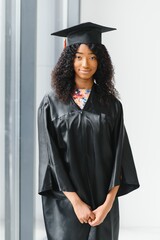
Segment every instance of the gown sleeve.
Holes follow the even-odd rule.
[[[50,111],[50,104],[46,97],[45,97],[42,102],[38,110],[38,130],[39,152],[39,194],[42,195],[46,195],[51,191],[71,191],[71,192],[75,191],[74,187],[67,173],[67,169],[64,162],[63,163],[62,158],[60,152],[60,151],[57,145],[55,130],[53,123],[51,120]]]
[[[139,183],[136,170],[132,153],[127,133],[124,125],[123,116],[123,110],[122,105],[119,101],[116,106],[117,117],[116,118],[114,127],[113,132],[114,160],[114,164],[113,169],[109,190],[118,185],[120,185],[120,187],[118,191],[117,196],[121,196],[126,194],[138,188],[139,187]]]

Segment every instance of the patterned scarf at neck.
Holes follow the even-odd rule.
[[[82,109],[83,109],[87,101],[91,91],[91,89],[75,89],[75,90],[72,97],[73,97],[74,100],[77,105]]]

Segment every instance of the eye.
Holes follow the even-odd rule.
[[[83,58],[79,55],[75,55],[75,59],[80,60]]]
[[[93,60],[97,60],[96,56],[91,56],[90,59]]]

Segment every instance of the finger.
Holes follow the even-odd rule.
[[[87,223],[89,222],[85,219],[83,219],[84,224],[85,223]]]
[[[88,220],[88,224],[89,223],[93,221],[90,217]]]
[[[89,217],[91,220],[95,220],[96,217],[94,213],[92,212],[91,212]]]
[[[92,213],[96,214],[97,210],[96,209],[92,211]]]
[[[88,223],[90,221],[93,221],[90,216],[88,219]]]
[[[91,206],[87,205],[90,210],[91,210]]]
[[[92,226],[96,226],[102,223],[103,222],[99,220],[101,219],[96,219],[91,221],[88,223]]]
[[[83,224],[84,223],[83,220],[79,219],[80,223]]]
[[[94,221],[89,221],[88,224],[93,227],[94,226],[95,226],[93,222]]]
[[[93,221],[89,222],[89,225],[94,227],[95,226],[99,225],[100,224],[96,221]]]
[[[88,222],[90,224],[94,224],[97,220],[96,219],[92,219],[90,218]]]

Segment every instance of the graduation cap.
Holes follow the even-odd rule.
[[[67,39],[67,45],[71,45],[77,43],[101,43],[101,36],[103,32],[106,32],[116,30],[116,28],[112,28],[100,25],[90,22],[85,22],[87,23],[82,23],[75,26],[64,29],[60,31],[55,32],[50,35],[53,35],[62,37],[66,37]]]

